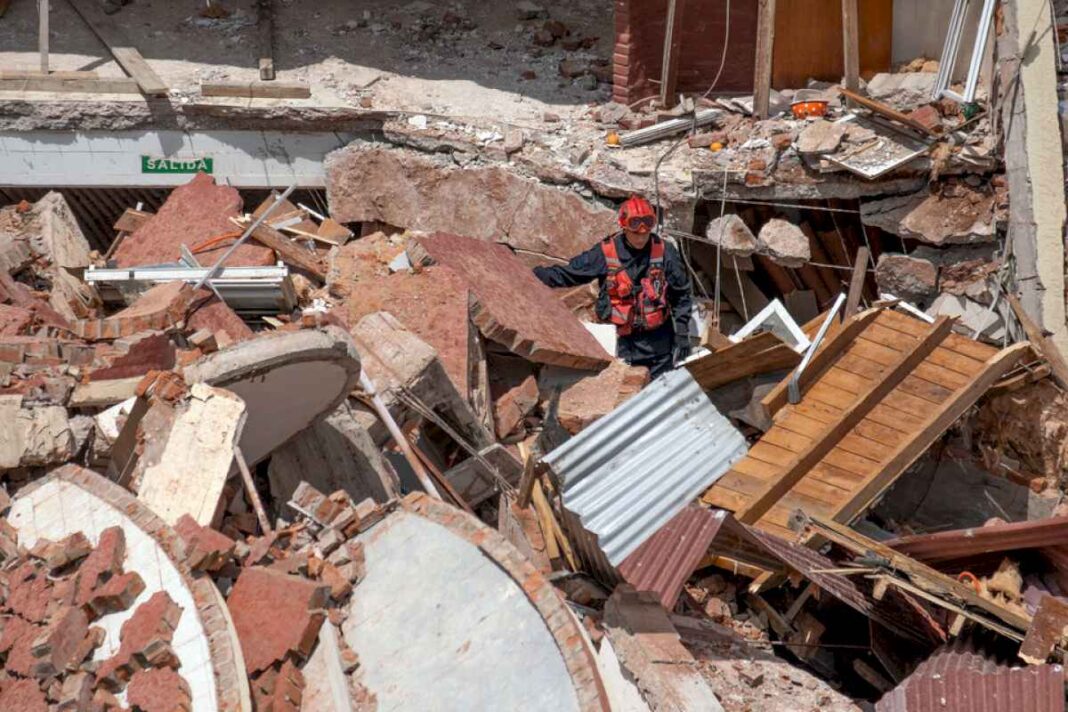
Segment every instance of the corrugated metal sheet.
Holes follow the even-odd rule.
[[[619,572],[623,579],[640,591],[656,592],[663,607],[669,611],[673,609],[684,584],[704,556],[724,520],[724,516],[718,516],[716,511],[690,504],[625,559],[619,567]]]
[[[543,458],[562,495],[565,516],[580,551],[593,557],[593,568],[601,570],[605,561],[615,567],[728,470],[747,450],[745,439],[714,407],[689,372],[681,368],[659,378],[634,397]],[[574,530],[578,524],[589,538]],[[593,547],[603,552],[600,562]]]
[[[925,661],[903,682],[884,696],[876,705],[876,712],[949,712],[953,710],[966,710],[970,712],[1065,712],[1065,693],[1062,666],[1048,664],[1014,668],[1001,664],[977,652],[965,641],[957,640],[952,647],[942,648]]]
[[[940,568],[946,566],[950,568],[967,567],[975,561],[994,561],[995,566],[1000,557],[991,555],[1031,549],[1041,549],[1053,561],[1064,560],[1063,542],[1068,541],[1068,517],[1053,517],[1031,521],[996,524],[986,526],[903,537],[887,541],[887,545],[913,558]],[[1049,545],[1061,543],[1060,547]]]

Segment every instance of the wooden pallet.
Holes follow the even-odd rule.
[[[1025,342],[1000,351],[951,332],[951,322],[943,318],[933,325],[888,309],[873,309],[853,316],[831,336],[813,359],[802,380],[802,400],[796,405],[787,404],[785,382],[763,400],[775,422],[743,459],[701,496],[705,504],[733,511],[740,520],[789,539],[796,539],[788,524],[795,509],[846,524],[861,513],[959,417],[1029,350]]]

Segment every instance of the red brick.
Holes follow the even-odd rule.
[[[65,676],[63,680],[57,708],[58,712],[82,712],[88,709],[92,698],[92,689],[94,678],[92,674],[85,672],[79,672]]]
[[[32,644],[42,628],[19,617],[15,616],[5,620],[3,632],[0,636],[0,652],[6,655],[4,671],[26,677],[32,676],[36,661],[32,653]]]
[[[132,676],[127,687],[127,700],[133,708],[142,712],[186,712],[191,709],[191,697],[189,685],[177,672],[169,668],[139,671]]]
[[[114,576],[94,589],[84,607],[89,612],[98,617],[111,613],[128,609],[140,593],[144,591],[145,585],[140,575],[135,572],[129,572]]]
[[[498,438],[502,439],[518,430],[523,420],[533,409],[538,404],[539,394],[536,378],[531,374],[520,383],[512,387],[497,398],[494,403],[494,413],[495,427]]]
[[[176,361],[176,346],[168,335],[160,333],[141,338],[131,345],[126,352],[111,359],[108,366],[90,371],[89,376],[90,381],[126,378],[142,375],[153,370],[165,371],[174,368]]]
[[[8,305],[0,304],[0,335],[5,336],[27,334],[32,326],[35,319],[33,312],[22,308]]]
[[[213,333],[221,331],[227,335],[232,342],[238,342],[255,337],[254,333],[240,317],[224,302],[215,296],[198,307],[191,313],[187,321],[187,331],[194,332],[206,329]]]
[[[92,340],[113,339],[132,336],[141,332],[155,330],[165,331],[184,323],[188,313],[195,303],[207,298],[207,292],[196,293],[191,286],[182,282],[175,281],[156,285],[144,293],[130,306],[107,318],[79,320],[74,326],[74,332],[81,338]]]
[[[189,183],[173,190],[161,209],[143,225],[124,239],[113,255],[118,267],[171,263],[178,261],[182,244],[192,247],[209,239],[239,230],[229,219],[241,215],[243,202],[237,190],[227,186],[216,186],[213,178],[202,173],[196,175]],[[260,266],[274,264],[274,252],[250,240],[236,250],[227,262],[227,266],[255,265]],[[225,251],[229,243],[223,243],[220,247],[196,253],[201,264],[214,264]]]
[[[576,368],[599,369],[609,365],[611,358],[591,334],[554,294],[551,289],[540,282],[526,265],[505,245],[443,233],[414,238],[432,260],[453,270],[467,283],[472,293],[471,318],[484,336],[505,346],[511,351],[532,361]]]
[[[325,606],[329,592],[329,587],[260,567],[243,569],[227,602],[235,628],[241,643],[247,670],[250,674],[261,671],[293,652],[305,658],[311,652],[318,635],[319,628],[325,616],[319,610]]]
[[[95,588],[122,571],[125,554],[125,534],[119,526],[106,528],[101,534],[97,545],[80,566],[77,576],[77,591],[75,600],[78,605],[83,605],[88,602]]]
[[[39,689],[36,681],[29,679],[11,681],[4,685],[0,695],[0,710],[7,712],[48,712],[48,705],[44,692]]]
[[[16,575],[9,579],[9,590],[5,604],[7,609],[27,620],[36,623],[42,623],[46,621],[49,601],[51,597],[52,585],[48,580],[43,569],[37,570],[32,564],[28,563],[17,568]]]
[[[287,660],[278,671],[270,670],[259,676],[253,683],[252,688],[256,709],[265,712],[296,712],[301,709],[302,698],[305,681],[302,672],[293,665],[292,661]]]
[[[0,303],[8,303],[14,306],[30,311],[34,316],[34,323],[67,331],[71,326],[67,320],[50,306],[47,300],[39,296],[28,287],[16,281],[6,271],[0,271]]]
[[[43,539],[39,540],[30,552],[32,556],[42,559],[47,567],[53,572],[69,564],[85,557],[92,551],[92,546],[86,537],[81,532],[77,532],[58,542],[53,542]]]
[[[187,556],[187,562],[193,570],[217,571],[232,559],[236,545],[235,541],[212,528],[199,525],[190,515],[184,514],[176,523],[174,528],[185,544]]]
[[[36,677],[45,678],[62,672],[74,662],[78,649],[88,633],[88,619],[84,611],[76,607],[69,607],[58,612],[44,629],[40,631],[31,644],[31,652],[37,660],[34,671]]]
[[[133,614],[122,626],[120,632],[120,646],[115,655],[103,662],[97,670],[98,679],[114,689],[121,687],[119,680],[128,680],[132,674],[141,669],[161,666],[146,664],[150,661],[177,664],[169,645],[173,638],[174,631],[182,614],[182,610],[165,591],[159,591],[138,607]]]

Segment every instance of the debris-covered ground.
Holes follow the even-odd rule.
[[[309,8],[286,0],[273,3],[279,79],[316,86],[302,110],[336,106],[377,114],[373,128],[325,158],[325,203],[309,209],[289,190],[255,198],[200,172],[154,205],[115,205],[113,230],[89,229],[76,194],[62,188],[0,208],[0,710],[729,710],[1063,710],[1068,597],[1068,507],[1065,503],[1068,368],[1054,338],[1037,323],[1012,237],[1020,233],[1018,179],[1007,166],[1003,87],[985,75],[974,102],[934,95],[940,61],[922,57],[868,77],[853,94],[834,81],[771,92],[765,118],[756,97],[730,92],[689,93],[669,109],[653,96],[628,105],[611,101],[611,9],[605,2],[559,3],[324,3],[312,10],[317,33],[290,19]],[[618,229],[617,206],[633,193],[657,204],[662,235],[679,249],[694,286],[693,354],[659,377],[616,356],[616,330],[594,318],[597,284],[549,289],[531,268],[562,263]],[[255,80],[261,2],[207,3],[204,9],[140,1],[107,3],[107,13],[159,40],[149,53],[175,105],[195,103],[203,82]],[[0,26],[0,61],[20,65],[36,58],[21,42],[36,25],[31,6],[15,2]],[[56,39],[60,71],[83,70],[93,36],[84,27]],[[801,99],[820,107],[814,116],[794,112]],[[108,61],[101,74],[125,76]]]

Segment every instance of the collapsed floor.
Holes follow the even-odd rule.
[[[821,117],[794,117],[791,92],[774,93],[771,119],[755,120],[751,97],[688,98],[670,112],[651,102],[553,106],[548,98],[608,98],[594,8],[482,7],[471,16],[426,2],[347,22],[325,17],[334,38],[387,36],[435,43],[434,73],[483,46],[482,23],[492,26],[489,48],[510,55],[488,74],[537,59],[524,81],[547,102],[516,101],[510,113],[457,85],[413,105],[422,84],[395,77],[315,85],[350,108],[405,107],[376,118],[367,136],[327,156],[327,206],[303,207],[295,196],[245,203],[240,192],[199,174],[158,204],[113,215],[115,233],[90,240],[62,192],[0,209],[0,454],[6,492],[1,523],[0,709],[434,709],[447,699],[457,709],[924,709],[925,700],[983,698],[999,709],[1064,709],[1065,435],[1068,365],[1020,303],[1006,232],[1010,198],[990,89],[973,105],[930,99],[938,63],[923,58],[868,80],[860,101],[830,83],[810,82],[807,99],[827,104]],[[656,380],[614,358],[614,330],[592,322],[593,287],[551,291],[532,277],[530,266],[566,260],[615,228],[615,202],[634,192],[655,198],[693,276],[700,309],[691,333],[702,348],[682,367]],[[182,32],[223,32],[236,45],[252,28],[241,7],[229,18],[189,18]],[[180,98],[209,77],[177,62],[160,68]],[[135,126],[146,117],[98,110],[97,126]],[[70,122],[40,105],[17,122]],[[119,12],[156,23],[133,4]]]

